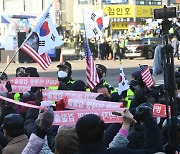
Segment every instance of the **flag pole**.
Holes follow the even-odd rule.
[[[1,71],[0,77],[1,77],[3,73],[4,73],[12,62],[15,57],[17,54],[20,48],[21,47],[19,47],[14,54],[11,59],[6,66],[2,72]]]
[[[32,34],[33,33],[33,29],[28,35],[19,48],[18,48],[13,56],[10,61],[4,69],[0,75],[1,78],[2,75],[7,69],[12,62],[15,57],[20,49],[28,39]],[[52,2],[47,9],[45,13],[46,15],[47,13],[52,6],[53,2]]]

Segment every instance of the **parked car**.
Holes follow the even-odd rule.
[[[156,46],[162,44],[162,40],[161,38],[153,37],[151,38],[144,38],[140,40],[128,40],[128,42],[125,48],[125,55],[128,59],[132,59],[138,57],[144,57],[148,59],[153,59],[154,55],[154,50]]]

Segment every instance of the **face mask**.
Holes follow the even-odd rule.
[[[100,80],[103,76],[103,74],[99,72],[98,71],[98,76]]]
[[[180,93],[178,93],[177,97],[180,98]]]
[[[58,71],[58,76],[59,78],[63,78],[67,77],[67,73],[63,71]]]

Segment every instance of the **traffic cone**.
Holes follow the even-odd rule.
[[[60,59],[60,63],[64,61],[63,55],[61,53]]]
[[[110,52],[109,55],[108,60],[112,60],[113,58],[112,59],[112,54]]]
[[[7,64],[11,63],[10,62],[10,56],[8,54],[7,59]]]

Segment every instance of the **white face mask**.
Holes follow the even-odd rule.
[[[58,76],[59,78],[63,78],[67,77],[67,72],[62,71],[58,71]]]
[[[177,97],[180,98],[180,93],[178,93]]]

